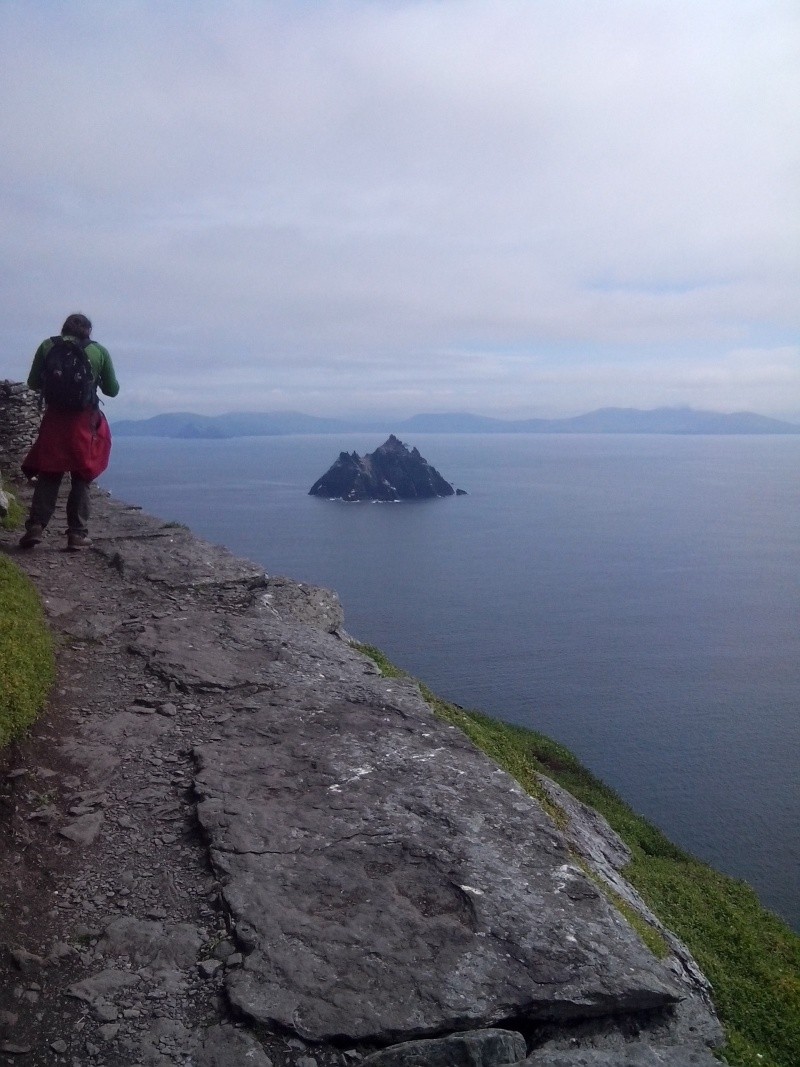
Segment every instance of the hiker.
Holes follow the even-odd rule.
[[[23,474],[36,482],[25,532],[18,545],[29,550],[39,544],[54,511],[63,475],[70,472],[71,486],[66,505],[68,551],[78,551],[92,546],[87,530],[90,511],[90,483],[107,468],[111,446],[110,427],[99,407],[97,387],[107,396],[115,397],[120,390],[108,350],[91,339],[92,324],[84,314],[76,313],[68,316],[58,336],[45,339],[36,351],[27,383],[29,387],[41,393],[45,407],[37,438],[22,464]]]

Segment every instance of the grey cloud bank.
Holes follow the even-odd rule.
[[[800,276],[800,147],[794,110],[800,87],[800,12],[790,3],[524,2],[268,3],[63,4],[11,1],[0,6],[3,166],[0,240],[6,283],[1,294],[0,377],[24,377],[34,346],[74,309],[86,310],[115,358],[123,386],[114,414],[137,416],[170,410],[301,410],[319,414],[472,410],[495,416],[562,415],[606,405],[676,405],[800,417],[797,281]]]

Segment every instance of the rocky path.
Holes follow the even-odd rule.
[[[541,808],[452,728],[437,722],[412,683],[385,680],[349,643],[335,595],[274,577],[174,527],[97,494],[91,552],[67,554],[55,532],[33,552],[19,553],[10,534],[0,545],[34,578],[58,638],[59,682],[50,707],[26,740],[6,754],[0,780],[0,1064],[267,1066],[325,1067],[359,1062],[501,1064],[524,1060],[533,1065],[715,1063],[705,1045],[720,1033],[684,963],[657,961],[574,861],[565,840]]]

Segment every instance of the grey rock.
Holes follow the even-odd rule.
[[[111,745],[97,743],[81,736],[65,737],[60,747],[62,751],[68,758],[82,766],[92,781],[99,784],[110,780],[117,770],[120,760],[120,755],[117,749]]]
[[[143,968],[139,973],[147,985],[153,987],[147,997],[154,999],[163,999],[177,995],[182,995],[187,986],[188,968],[184,970],[156,965],[150,969]]]
[[[289,619],[316,627],[332,633],[340,631],[344,623],[344,614],[338,596],[330,590],[299,583],[280,577],[270,577],[257,601],[262,611],[269,612],[280,618]]]
[[[74,614],[60,620],[60,628],[73,637],[79,640],[96,642],[106,638],[117,630],[121,624],[121,618],[115,615],[96,611],[87,615],[83,609]]]
[[[58,815],[58,810],[52,805],[47,805],[30,813],[26,816],[27,820],[48,823],[54,821]]]
[[[202,942],[197,927],[184,923],[169,925],[159,921],[140,920],[132,916],[123,916],[108,925],[97,949],[107,955],[128,957],[138,966],[161,970],[179,969],[193,966]]]
[[[196,787],[202,798],[198,810],[246,958],[243,967],[226,973],[227,992],[235,1008],[259,1022],[289,1028],[308,1039],[398,1040],[491,1025],[509,1017],[564,1018],[655,1007],[676,1001],[682,995],[672,976],[646,949],[629,926],[569,858],[565,843],[539,805],[456,731],[436,720],[415,689],[360,675],[362,690],[345,680],[350,699],[338,698],[334,683],[316,687],[313,700],[287,688],[247,716],[236,716],[223,726],[227,741],[199,748]]]
[[[692,1049],[680,1048],[660,1049],[642,1044],[637,1048],[627,1050],[623,1053],[589,1049],[576,1048],[571,1050],[538,1050],[524,1061],[524,1067],[719,1067],[720,1062],[706,1049],[698,1048]]]
[[[225,938],[214,947],[212,954],[216,959],[223,961],[236,952],[235,947],[232,941],[227,938]]]
[[[272,1067],[272,1061],[255,1039],[241,1030],[229,1025],[219,1025],[211,1028],[207,1033],[201,1049],[196,1056],[197,1067],[241,1067],[244,1063],[250,1067]]]
[[[77,950],[72,946],[64,942],[54,942],[47,957],[50,962],[56,963],[67,959],[74,958],[78,955]]]
[[[668,947],[670,954],[665,964],[684,988],[685,998],[676,1009],[674,1032],[683,1034],[690,1043],[700,1035],[707,1044],[714,1046],[723,1044],[724,1032],[714,1009],[710,985],[686,946],[662,924],[635,889],[623,876],[622,872],[630,859],[630,851],[601,814],[582,803],[545,775],[537,775],[551,800],[567,817],[566,837],[577,853],[582,856],[596,874],[606,882],[615,893],[641,915],[642,919],[660,933]]]
[[[362,457],[355,453],[341,452],[338,458],[325,474],[315,482],[309,491],[310,495],[353,501],[361,500],[392,501],[452,496],[456,490],[420,454],[416,448],[410,450],[393,434],[373,452]]]
[[[141,980],[140,976],[132,973],[118,970],[114,968],[109,968],[87,978],[71,984],[66,990],[66,995],[83,1001],[93,1006],[116,996],[119,992],[139,985]]]
[[[263,568],[234,556],[224,548],[203,541],[184,529],[166,526],[139,513],[128,525],[133,536],[125,538],[124,529],[116,522],[109,538],[94,536],[95,549],[127,577],[139,576],[172,590],[215,588],[230,586],[257,587],[263,585],[265,578]],[[147,529],[149,536],[143,536],[143,527]]]
[[[95,1001],[92,1006],[95,1016],[100,1022],[112,1022],[118,1018],[119,1014],[117,1007],[104,1001]]]
[[[402,1043],[370,1055],[363,1060],[364,1067],[498,1067],[524,1060],[526,1053],[526,1043],[522,1035],[514,1031],[499,1029],[487,1029],[454,1034],[443,1038]]]
[[[653,1013],[644,1020],[635,1016],[619,1016],[609,1019],[586,1020],[566,1025],[552,1024],[544,1027],[537,1033],[538,1043],[525,1062],[530,1067],[557,1067],[568,1065],[604,1067],[619,1064],[635,1067],[679,1067],[692,1065],[711,1067],[719,1062],[710,1052],[706,1038],[701,1030],[694,1031],[673,1016],[682,1009],[682,1005]]]
[[[178,1062],[183,1063],[187,1061],[195,1043],[193,1036],[187,1027],[177,1019],[162,1015],[151,1019],[146,1032],[142,1037],[138,1058],[133,1061],[138,1064],[140,1062],[150,1067],[174,1067],[176,1060],[172,1057],[177,1049],[184,1054]],[[190,1062],[196,1063],[192,1055]]]
[[[143,715],[139,712],[124,710],[116,713],[93,725],[92,736],[98,742],[106,742],[118,752],[133,750],[140,752],[149,743],[157,742],[159,738],[173,730],[173,726],[165,719],[152,713]]]
[[[25,974],[29,974],[40,969],[47,964],[47,960],[42,957],[21,948],[9,949],[9,954],[14,962],[18,970]]]
[[[540,774],[537,778],[553,802],[568,818],[568,825],[565,832],[568,840],[584,858],[590,861],[596,872],[609,879],[617,872],[623,869],[631,861],[631,853],[629,849],[603,816],[574,797],[550,778]]]
[[[47,594],[42,599],[47,615],[52,618],[58,618],[69,615],[80,609],[80,605],[73,600],[58,597],[51,594]]]
[[[232,689],[267,683],[269,665],[280,656],[280,640],[269,643],[263,627],[257,620],[231,616],[216,616],[210,619],[207,615],[188,613],[180,619],[161,620],[147,626],[143,634],[130,646],[132,651],[144,657],[152,671],[168,682],[173,682],[183,687],[203,690]]]
[[[80,845],[89,845],[94,841],[100,830],[104,817],[102,811],[97,811],[81,816],[66,826],[59,829],[60,835]]]

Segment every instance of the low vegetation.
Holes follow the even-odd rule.
[[[19,528],[22,524],[25,514],[23,509],[16,498],[10,491],[6,490],[6,494],[8,498],[8,513],[0,519],[0,527],[7,530],[14,530]]]
[[[0,553],[0,748],[19,735],[29,726],[43,706],[54,681],[55,667],[52,641],[35,588],[26,576],[5,556]]]
[[[439,718],[461,729],[531,794],[546,802],[536,774],[547,775],[583,802],[600,812],[631,849],[633,859],[623,873],[665,925],[684,941],[713,985],[715,1004],[726,1031],[727,1043],[720,1055],[734,1067],[796,1067],[800,1062],[800,938],[784,923],[761,906],[751,887],[716,871],[675,846],[660,831],[630,809],[617,794],[583,767],[568,749],[538,732],[503,723],[442,700],[421,684],[421,692]],[[359,645],[360,650],[370,656],[386,676],[404,675],[378,649]],[[558,823],[561,813],[544,804]]]

